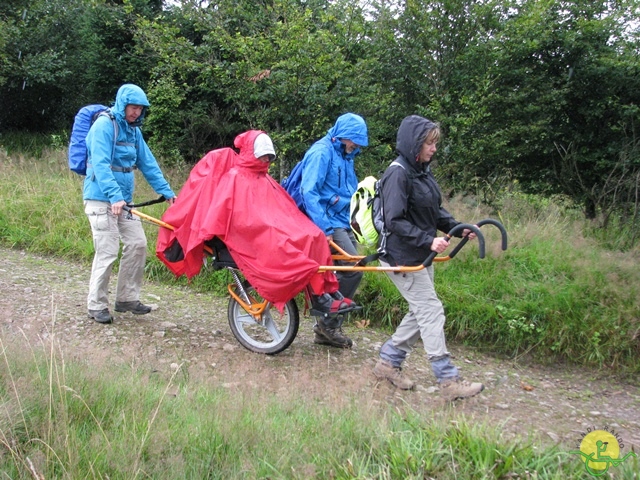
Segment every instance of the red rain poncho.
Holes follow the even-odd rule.
[[[157,255],[177,277],[185,273],[190,278],[198,274],[203,264],[205,241],[217,237],[225,243],[239,269],[259,294],[280,309],[309,284],[316,295],[335,292],[339,286],[334,272],[318,272],[319,265],[331,265],[331,256],[326,236],[308,217],[301,212],[288,194],[268,173],[269,164],[256,159],[253,153],[254,140],[262,131],[251,130],[236,137],[234,144],[240,151],[239,155],[229,148],[213,150],[196,164],[174,203],[163,215],[162,220],[175,227],[174,231],[164,228],[160,229],[156,250]],[[168,261],[164,252],[177,238],[185,257],[177,262]]]

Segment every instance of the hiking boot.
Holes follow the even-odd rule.
[[[94,320],[99,323],[106,324],[112,323],[113,318],[108,309],[106,308],[102,310],[88,310],[88,317]]]
[[[313,328],[315,334],[314,343],[323,345],[327,345],[342,348],[351,348],[353,344],[352,340],[343,334],[341,327],[334,328],[330,328],[320,324],[321,323],[316,323]]]
[[[380,380],[386,379],[395,386],[400,389],[405,390],[413,389],[415,383],[403,375],[401,367],[395,367],[386,361],[381,359],[380,358],[373,369],[374,375]]]
[[[128,302],[115,302],[115,310],[118,312],[130,312],[137,315],[141,315],[149,313],[152,309],[148,306],[143,304],[139,301],[132,301]]]
[[[442,381],[439,386],[441,394],[445,399],[451,401],[464,398],[471,397],[476,395],[484,390],[484,385],[481,383],[473,383],[458,377],[454,378],[448,379]]]

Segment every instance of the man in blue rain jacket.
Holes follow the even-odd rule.
[[[368,131],[364,118],[353,113],[347,113],[340,116],[326,135],[311,146],[298,166],[301,175],[299,188],[291,182],[282,184],[298,205],[325,234],[331,240],[348,253],[353,255],[357,254],[356,241],[350,227],[350,200],[358,185],[353,159],[360,153],[362,147],[368,146]],[[325,344],[340,347],[350,347],[352,343],[341,331],[338,325],[324,325],[320,323],[314,327],[316,343]],[[339,290],[344,297],[352,299],[363,276],[361,270],[351,272],[337,272],[340,286]],[[342,264],[336,260],[336,265]],[[290,178],[294,176],[293,170]]]
[[[115,310],[119,312],[130,312],[139,315],[149,313],[152,308],[140,302],[140,292],[146,258],[147,243],[145,234],[139,219],[127,217],[122,207],[133,201],[134,181],[134,170],[139,170],[155,192],[165,197],[171,205],[175,197],[156,160],[143,138],[140,128],[149,104],[146,94],[139,86],[124,83],[118,90],[114,106],[110,110],[115,122],[107,115],[99,116],[90,129],[86,139],[88,156],[86,177],[84,181],[83,196],[85,211],[91,225],[95,253],[93,261],[87,304],[89,317],[100,323],[111,323],[113,318],[109,310],[108,287],[112,266],[118,256],[121,240],[124,245],[118,273],[115,302]]]

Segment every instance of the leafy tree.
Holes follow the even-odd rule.
[[[0,75],[4,80],[0,90],[0,97],[3,107],[0,113],[0,129],[15,129],[44,130],[52,119],[59,118],[56,113],[63,90],[62,86],[72,75],[65,62],[65,54],[71,43],[67,32],[74,30],[75,19],[68,12],[66,2],[37,0],[32,2],[14,0],[3,7],[2,11],[4,32],[2,73]]]
[[[24,129],[34,131],[54,131],[69,127],[76,111],[82,104],[100,102],[106,103],[113,99],[116,88],[126,80],[144,84],[150,69],[144,58],[131,55],[134,49],[134,28],[137,15],[154,15],[160,11],[161,3],[157,0],[127,0],[118,4],[112,2],[84,0],[12,0],[0,6],[0,16],[3,26],[0,36],[0,96],[3,106],[0,116],[0,129]]]
[[[546,2],[527,2],[520,13],[508,21],[499,40],[502,47],[494,66],[495,90],[488,98],[497,114],[497,122],[508,140],[503,147],[505,158],[498,168],[503,171],[511,170],[524,188],[530,191],[546,193],[565,193],[584,204],[586,215],[595,216],[595,205],[588,192],[594,189],[601,191],[610,171],[616,167],[629,139],[623,132],[630,131],[637,122],[637,110],[631,107],[639,102],[637,53],[630,52],[624,37],[630,26],[624,19],[625,5],[586,1],[563,2],[551,0]],[[570,170],[580,171],[580,176],[573,175]]]
[[[583,204],[587,217],[600,216],[605,225],[611,217],[638,222],[638,123],[639,117],[638,0],[611,2],[604,0],[375,0],[365,3],[342,0],[239,0],[187,1],[164,8],[161,0],[5,0],[0,6],[0,129],[59,130],[68,127],[78,106],[91,102],[109,103],[121,82],[136,82],[148,91],[153,107],[145,131],[154,150],[176,163],[197,160],[209,149],[230,145],[235,135],[248,128],[263,128],[275,138],[280,160],[278,175],[284,177],[312,142],[322,136],[340,114],[350,110],[364,116],[369,126],[371,143],[356,164],[360,175],[379,174],[393,157],[397,127],[405,115],[418,113],[441,123],[445,136],[437,156],[442,184],[451,192],[482,194],[489,202],[512,184],[530,192],[567,195]]]
[[[375,81],[370,88],[361,80],[369,75],[362,70],[371,63],[360,43],[367,27],[361,9],[346,2],[339,5],[310,5],[294,0],[280,0],[264,3],[224,1],[212,3],[206,8],[184,8],[175,14],[172,27],[150,22],[140,25],[140,47],[153,52],[156,64],[150,93],[155,97],[154,103],[166,113],[175,112],[172,119],[153,117],[154,133],[163,128],[164,150],[172,144],[181,146],[179,153],[195,161],[209,148],[230,144],[234,135],[248,128],[260,128],[268,131],[275,139],[282,162],[280,175],[285,175],[313,141],[324,134],[339,114],[349,111],[373,115],[377,106],[370,101],[378,90]],[[219,112],[220,123],[210,118]],[[187,122],[187,118],[198,119],[197,124]],[[212,129],[206,131],[207,120]],[[201,135],[192,135],[195,129]]]

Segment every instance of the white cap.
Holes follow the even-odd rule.
[[[275,150],[272,141],[268,135],[264,133],[260,133],[256,138],[254,142],[254,154],[257,159],[264,155],[272,155],[275,159]]]

